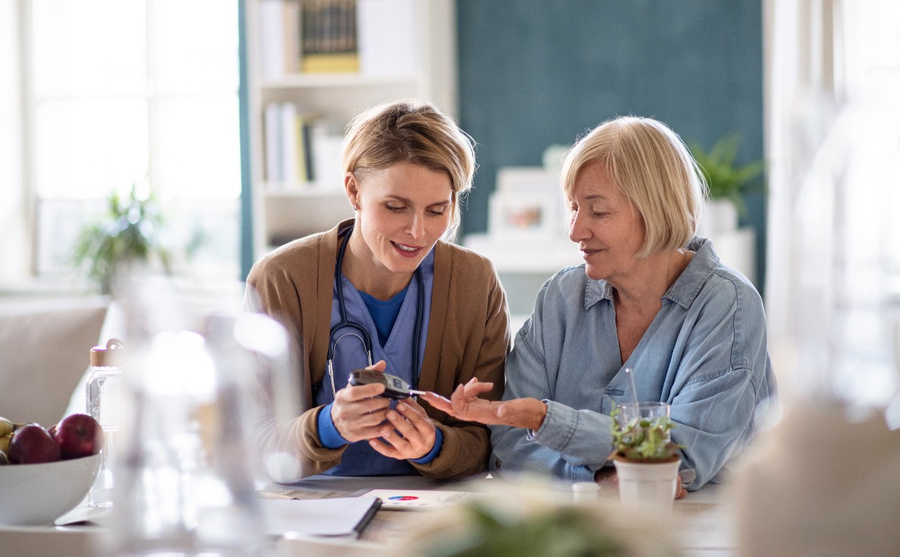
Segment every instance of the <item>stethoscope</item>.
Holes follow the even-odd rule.
[[[334,377],[333,362],[336,347],[339,341],[348,336],[354,337],[361,342],[366,353],[368,365],[373,366],[371,337],[365,327],[358,323],[350,321],[347,317],[341,278],[341,272],[344,256],[354,226],[351,226],[346,233],[339,248],[334,274],[334,279],[337,292],[338,308],[340,319],[330,330],[327,357],[327,369],[333,392],[333,396],[337,396]],[[414,273],[417,284],[417,307],[412,350],[414,364],[410,384],[412,389],[416,389],[420,364],[420,354],[419,349],[424,316],[425,292],[421,267],[417,267]],[[344,332],[335,338],[336,333],[347,328],[352,329]]]

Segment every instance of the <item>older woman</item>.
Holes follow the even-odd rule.
[[[579,245],[585,264],[560,270],[540,288],[533,314],[519,332],[506,366],[507,384],[502,402],[476,398],[490,388],[474,380],[458,387],[448,402],[430,394],[425,400],[458,418],[491,424],[491,472],[542,471],[576,482],[604,476],[612,448],[610,412],[617,403],[633,399],[671,403],[674,440],[683,446],[682,467],[693,470],[688,490],[722,479],[729,461],[753,438],[756,410],[760,402],[774,394],[775,382],[768,352],[765,317],[761,298],[748,279],[721,263],[709,240],[694,237],[703,202],[704,184],[696,165],[680,138],[665,125],[652,119],[627,117],[605,122],[576,143],[565,159],[561,181],[571,209],[570,239]],[[636,394],[624,370],[632,368]]]

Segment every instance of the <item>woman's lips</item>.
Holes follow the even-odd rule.
[[[418,255],[422,248],[421,247],[411,246],[404,244],[400,244],[395,242],[391,242],[397,252],[404,257],[412,258]]]

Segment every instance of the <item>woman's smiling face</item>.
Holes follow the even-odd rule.
[[[398,163],[384,169],[367,172],[361,181],[353,177],[348,178],[347,192],[352,204],[358,208],[356,222],[365,245],[363,253],[358,253],[374,265],[373,272],[386,271],[397,274],[411,275],[450,226],[453,207],[453,195],[450,176],[445,172],[434,171],[423,166],[406,163]]]
[[[578,244],[586,265],[586,275],[595,280],[605,279],[615,286],[618,277],[628,275],[638,261],[637,255],[644,242],[644,226],[636,208],[609,177],[601,164],[594,162],[584,166],[577,174],[569,203],[572,213],[569,230],[569,239]]]

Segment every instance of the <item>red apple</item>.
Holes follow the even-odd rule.
[[[102,427],[94,418],[86,414],[72,414],[65,417],[57,424],[53,437],[60,447],[62,459],[74,459],[99,453],[103,445],[104,438]]]
[[[37,424],[27,424],[16,429],[10,442],[8,454],[9,461],[13,464],[26,464],[52,462],[60,459],[61,449],[59,445],[44,428]]]

